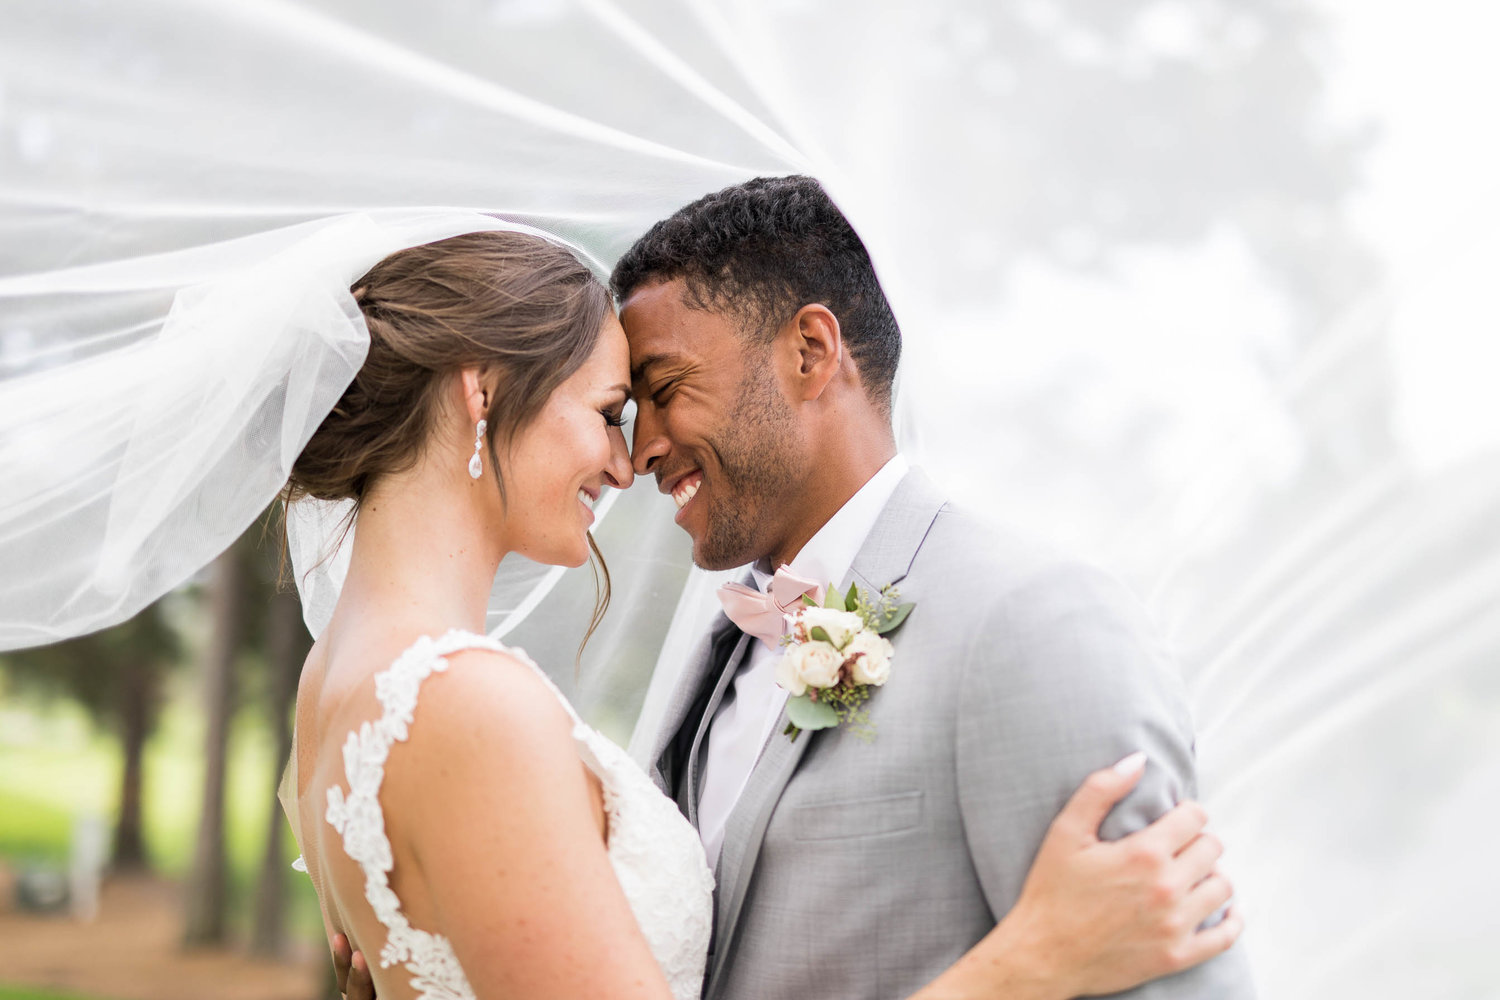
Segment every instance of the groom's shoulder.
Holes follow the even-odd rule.
[[[959,585],[979,585],[975,597],[997,599],[1041,587],[1069,584],[1076,586],[1098,586],[1110,578],[1096,563],[1047,539],[1043,534],[997,520],[949,501],[940,508],[913,561],[912,574],[932,575]]]
[[[950,499],[938,511],[921,549],[929,557],[947,562],[983,564],[1007,574],[1022,574],[1044,566],[1077,561],[1076,557],[1047,540],[1039,533],[985,515]]]
[[[952,500],[950,493],[915,467],[893,497],[883,527],[890,533],[866,547],[882,557],[868,560],[864,570],[901,565],[905,570],[898,583],[903,600],[944,608],[944,623],[964,631],[1001,624],[1025,622],[1029,631],[1072,622],[1108,620],[1150,630],[1140,601],[1119,581],[1093,561],[1052,542],[1045,533],[1009,523]],[[885,583],[867,575],[867,583]],[[890,556],[903,553],[899,564]]]
[[[1007,670],[990,678],[1012,692],[1038,688],[1096,692],[1098,700],[1121,706],[1137,705],[1145,694],[1162,696],[1162,703],[1181,704],[1182,694],[1170,650],[1145,605],[1127,585],[1096,563],[1049,540],[953,504],[945,504],[935,517],[902,587],[902,599],[943,609],[942,630],[962,653],[959,661],[1004,659]]]
[[[990,582],[986,590],[1010,581],[1023,579],[1037,572],[1065,565],[1084,566],[1083,562],[1047,542],[1042,536],[984,515],[951,499],[949,492],[915,465],[903,480],[889,504],[887,515],[879,526],[897,537],[896,547],[902,544],[900,533],[916,529],[916,535],[906,534],[905,545],[917,540],[908,575],[920,575],[935,571],[941,576],[964,579],[981,572]]]
[[[1144,637],[1157,633],[1141,600],[1123,582],[1092,559],[1049,540],[1044,534],[1000,521],[949,501],[938,510],[915,556],[902,592],[915,601],[919,595],[965,612],[959,617],[976,628],[1023,624],[1028,631],[1048,632],[1089,623],[1127,629]]]

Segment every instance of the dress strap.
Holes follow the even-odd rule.
[[[342,837],[345,853],[360,866],[365,878],[365,895],[377,918],[387,929],[387,941],[380,954],[382,968],[401,963],[413,968],[432,965],[435,955],[447,954],[447,941],[410,925],[388,880],[394,861],[379,796],[392,744],[408,738],[421,685],[430,675],[448,670],[447,656],[469,649],[486,649],[517,657],[546,679],[538,667],[521,651],[507,647],[494,638],[454,629],[437,638],[422,636],[386,669],[374,677],[377,698],[383,710],[380,718],[364,722],[347,737],[343,749],[347,790],[335,784],[327,790],[326,820]],[[558,688],[546,680],[555,694]]]

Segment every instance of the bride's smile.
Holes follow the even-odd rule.
[[[505,491],[501,524],[507,547],[537,562],[575,567],[587,561],[589,553],[587,534],[595,519],[593,508],[607,488],[628,489],[634,478],[622,428],[624,411],[628,398],[628,345],[618,319],[607,312],[588,359],[555,390],[532,422],[517,433],[512,448],[500,452],[500,477]]]

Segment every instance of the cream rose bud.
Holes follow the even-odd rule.
[[[881,686],[889,679],[890,664],[894,649],[890,641],[871,631],[863,631],[854,637],[844,651],[844,656],[853,658],[851,673],[854,683]]]
[[[809,687],[824,689],[832,687],[837,684],[844,657],[841,653],[829,645],[820,641],[811,641],[794,646],[789,655],[792,661],[792,668],[798,681],[804,688]]]
[[[805,694],[807,685],[800,678],[797,667],[797,662],[802,645],[796,645],[788,648],[777,663],[775,674],[775,683],[790,693],[793,697],[799,697]]]
[[[864,621],[857,613],[825,608],[809,608],[802,609],[801,615],[802,621],[809,632],[815,627],[822,627],[828,634],[829,640],[836,649],[842,649],[845,643],[864,627]]]

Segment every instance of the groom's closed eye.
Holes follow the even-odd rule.
[[[660,407],[664,406],[669,400],[672,391],[680,381],[680,376],[661,381],[649,389],[649,398],[653,405]]]

